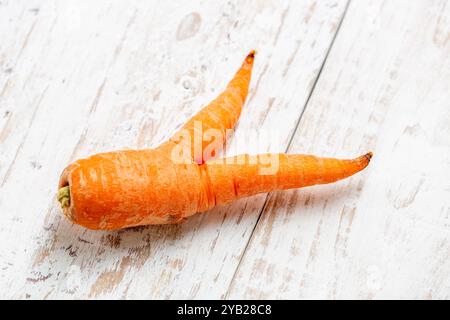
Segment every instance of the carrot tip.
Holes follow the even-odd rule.
[[[251,50],[253,51],[249,51],[251,52],[247,55],[246,60],[248,63],[252,63],[256,54],[256,50]]]
[[[372,152],[369,152],[363,156],[367,159],[367,162],[371,162],[370,161],[373,156],[373,153]]]

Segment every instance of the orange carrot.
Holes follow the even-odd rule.
[[[91,229],[99,229],[110,230],[141,225],[177,223],[198,212],[204,212],[218,205],[228,203],[236,199],[253,195],[259,193],[329,183],[348,177],[365,168],[373,155],[369,153],[353,160],[342,160],[294,154],[263,154],[256,156],[243,155],[213,160],[217,154],[204,153],[208,146],[203,140],[198,147],[193,143],[188,144],[188,157],[183,157],[181,162],[174,158],[174,151],[184,143],[183,139],[173,138],[155,149],[139,150],[124,150],[99,154],[73,162],[62,173],[59,184],[58,198],[65,214],[71,221]],[[189,140],[199,132],[196,124],[201,123],[202,130],[215,129],[225,135],[226,129],[232,129],[237,121],[248,92],[255,52],[251,52],[224,92],[185,124],[174,136],[187,135]]]

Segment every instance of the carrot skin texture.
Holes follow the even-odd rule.
[[[266,165],[252,162],[252,156],[242,155],[199,165],[195,163],[189,164],[176,164],[170,161],[166,154],[156,149],[139,151],[129,150],[98,154],[86,159],[81,159],[72,164],[63,175],[60,186],[70,184],[72,202],[66,213],[71,220],[90,229],[104,229],[109,230],[141,225],[177,223],[198,212],[206,211],[217,205],[225,204],[240,198],[250,196],[258,193],[295,188],[318,184],[330,183],[347,177],[365,168],[370,160],[370,154],[351,160],[342,160],[304,155],[271,154],[258,156],[279,157],[279,169],[272,174],[262,175],[261,171]]]
[[[157,150],[125,150],[98,154],[75,162],[67,167],[61,177],[60,186],[70,185],[70,207],[63,211],[74,222],[91,229],[103,229],[110,230],[139,225],[174,223],[182,219],[184,213],[198,210],[203,190],[199,173],[200,167],[195,164],[174,164],[166,154]]]
[[[330,183],[346,178],[362,170],[369,164],[372,154],[369,153],[365,155],[352,160],[344,160],[329,158],[322,158],[310,155],[294,154],[266,154],[255,156],[259,159],[264,158],[279,158],[278,170],[272,174],[262,174],[267,167],[262,160],[252,161],[252,156],[246,155],[241,155],[226,159],[223,164],[220,163],[216,164],[212,163],[207,165],[207,169],[212,190],[211,193],[215,195],[215,204],[223,204],[231,202],[239,198],[246,197],[260,193],[264,193],[276,190],[283,190]],[[229,163],[236,163],[244,157],[246,159],[240,164],[226,164]]]

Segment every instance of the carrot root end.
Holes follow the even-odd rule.
[[[57,199],[60,203],[62,208],[64,209],[69,207],[70,205],[70,188],[69,186],[65,186],[65,187],[60,188],[57,193]]]

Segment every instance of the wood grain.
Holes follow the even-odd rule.
[[[272,194],[253,235],[231,286],[229,298],[421,299],[448,299],[450,295],[450,147],[449,143],[450,131],[450,8],[447,1],[352,1],[349,9],[294,138],[289,151],[341,157],[361,154],[371,149],[374,157],[367,171],[348,180],[332,185]]]
[[[79,298],[224,298],[266,199],[265,195],[241,201],[192,218],[183,225],[141,228],[116,232],[94,232],[72,225],[62,216],[54,196],[59,173],[69,161],[92,153],[120,148],[144,148],[154,146],[163,141],[192,114],[221,90],[249,50],[256,48],[258,53],[250,95],[238,128],[229,152],[284,151],[288,146],[346,10],[347,1],[228,1],[217,2],[199,1],[167,2],[145,1],[13,1],[0,3],[0,32],[5,36],[0,43],[0,145],[1,149],[0,170],[0,285],[2,298]],[[265,139],[260,139],[260,132],[267,132]]]

